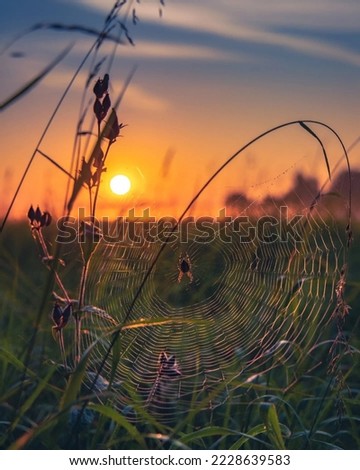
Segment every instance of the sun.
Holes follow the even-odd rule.
[[[111,179],[110,183],[110,187],[113,193],[119,195],[123,195],[129,192],[129,191],[131,187],[131,182],[129,178],[127,176],[123,175],[116,175]]]

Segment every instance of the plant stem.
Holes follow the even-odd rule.
[[[92,189],[89,185],[89,201],[90,215],[92,215],[92,203],[93,205],[92,198]],[[92,222],[94,222],[93,219]]]
[[[85,289],[86,282],[87,278],[90,258],[86,259],[83,254],[84,261],[80,281],[79,298],[78,307],[78,311],[74,314],[75,322],[75,367],[79,363],[81,356],[81,326],[82,318],[81,310],[84,305]]]
[[[55,280],[59,287],[62,291],[65,298],[68,303],[71,303],[70,298],[67,292],[65,287],[62,282],[60,277],[56,270],[54,268],[50,268],[54,274]],[[41,230],[37,230],[36,233],[44,255],[44,257],[50,259],[50,255],[46,244],[42,234]]]
[[[66,374],[68,368],[67,366],[65,346],[64,340],[63,329],[58,330],[59,335],[58,338],[59,344],[62,360]],[[62,291],[67,303],[71,303],[70,298],[64,286],[58,273],[54,268],[49,268],[52,270],[56,282]],[[50,259],[50,255],[42,233],[41,229],[36,231],[39,242],[43,252],[43,255],[49,259]]]
[[[100,173],[99,180],[96,187],[94,198],[92,210],[92,216],[94,220],[95,218],[95,216],[97,201],[98,196],[100,187],[100,181],[101,175]],[[104,167],[106,159],[110,149],[110,147],[113,142],[109,140],[104,157],[102,164]]]
[[[64,337],[63,333],[63,329],[60,329],[59,332],[59,345],[62,359],[65,371],[66,374],[68,369],[67,366],[66,355],[65,348]]]
[[[75,367],[79,364],[81,356],[81,312],[79,311],[74,315],[75,323],[75,339],[74,337],[75,345],[75,355],[74,359]]]

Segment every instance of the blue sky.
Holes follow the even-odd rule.
[[[112,71],[113,93],[117,92],[134,64],[138,67],[121,109],[122,119],[128,124],[120,152],[128,157],[125,163],[119,163],[119,159],[109,163],[111,172],[130,170],[140,173],[146,189],[138,198],[154,200],[161,187],[167,200],[183,204],[188,196],[235,150],[266,129],[286,121],[307,118],[323,121],[335,128],[349,147],[359,136],[360,83],[360,3],[356,0],[303,0],[236,0],[214,1],[167,0],[160,19],[158,0],[134,2],[140,22],[135,26],[129,21],[128,26],[136,46],[120,46]],[[17,180],[40,133],[64,86],[90,45],[93,38],[76,33],[38,31],[23,37],[2,53],[2,84],[0,90],[1,101],[45,65],[69,43],[76,42],[71,53],[35,91],[0,115],[3,146],[3,175],[9,193]],[[254,187],[261,181],[275,178],[287,167],[324,177],[324,167],[315,142],[297,132],[290,132],[269,140],[248,152],[245,161],[256,170],[251,174],[239,165],[218,184],[229,192],[245,186]],[[1,45],[5,46],[19,33],[39,22],[55,22],[84,25],[100,29],[114,1],[98,0],[19,0],[5,3],[0,20]],[[71,145],[54,146],[53,141],[60,134],[71,135],[71,123],[76,121],[78,109],[73,105],[84,84],[79,80],[70,99],[44,144],[45,150],[66,166]],[[173,177],[162,183],[158,181],[163,157],[170,148],[174,151]],[[321,136],[331,151],[334,164],[341,153],[331,136],[324,132]],[[43,175],[49,181],[56,178],[42,161],[34,164],[34,172]],[[360,166],[360,152],[356,146],[351,155],[353,166]],[[217,207],[225,197],[222,191],[214,189]],[[182,178],[181,192],[176,186],[180,174]],[[81,77],[84,82],[87,72],[86,66]],[[48,193],[55,190],[49,182]],[[112,50],[109,44],[104,52]],[[271,168],[264,163],[271,161]]]

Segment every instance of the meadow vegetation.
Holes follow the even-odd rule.
[[[149,242],[145,237],[137,244],[127,238],[119,243],[107,243],[97,222],[97,202],[106,161],[124,127],[118,120],[117,111],[132,77],[131,72],[117,96],[110,96],[111,70],[102,70],[101,46],[106,39],[118,44],[132,41],[126,27],[126,17],[138,21],[132,10],[121,16],[128,2],[116,2],[99,32],[82,27],[83,32],[96,36],[88,57],[94,53],[84,93],[93,99],[92,109],[84,107],[75,133],[76,149],[82,149],[82,139],[89,139],[86,156],[75,150],[71,169],[64,169],[61,162],[52,161],[55,170],[69,174],[64,220],[70,217],[80,192],[87,192],[90,218],[78,221],[77,238],[69,243],[58,243],[57,222],[30,202],[28,217],[16,222],[5,214],[0,237],[0,448],[11,449],[359,449],[360,373],[359,369],[360,247],[357,223],[351,223],[350,192],[334,197],[346,208],[340,212],[315,183],[309,200],[305,202],[296,186],[293,193],[306,216],[301,225],[302,245],[291,239],[283,241],[249,240],[244,243],[231,227],[231,243],[222,243],[223,228],[217,228],[211,244],[188,242],[182,245],[169,240],[177,225],[160,240]],[[342,178],[351,176],[347,151],[336,132],[321,122],[296,120],[265,131],[225,161],[184,208],[179,225],[199,197],[207,197],[206,188],[250,145],[270,133],[292,126],[301,126],[305,135],[318,141],[326,170],[331,173],[327,151],[313,127],[321,125],[337,136],[344,151],[345,171]],[[243,204],[251,221],[261,215],[273,216],[270,209],[293,203],[290,193],[280,200],[249,201],[242,195],[228,195],[229,207],[243,215]],[[2,104],[3,110],[32,90],[61,57]],[[92,124],[91,131],[84,127],[84,112]],[[46,25],[51,28],[67,30],[66,25]],[[41,139],[28,164],[40,151]]]

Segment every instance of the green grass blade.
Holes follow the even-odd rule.
[[[62,411],[64,410],[76,401],[81,388],[86,370],[87,362],[89,357],[89,353],[91,349],[90,347],[83,355],[76,369],[72,374],[66,388],[60,404],[60,410]]]
[[[181,437],[180,441],[185,444],[189,443],[196,440],[208,437],[217,436],[223,436],[236,435],[240,432],[226,428],[217,426],[210,426],[212,427],[207,427],[188,434],[182,437]]]
[[[26,373],[29,377],[35,380],[40,380],[38,381],[43,382],[43,379],[39,378],[37,374],[35,373],[30,369],[25,367],[25,364],[10,352],[2,348],[0,348],[0,360],[2,360],[10,364],[21,372],[22,372],[22,374],[26,368]],[[55,391],[56,391],[60,390],[55,386],[48,384],[46,381],[45,386],[46,384],[50,387],[49,388]]]
[[[113,408],[105,405],[93,404],[89,404],[88,408],[112,420],[127,431],[132,438],[137,441],[142,448],[145,449],[147,448],[145,441],[143,437],[133,424],[127,421],[127,419]]]
[[[50,379],[54,373],[56,369],[55,368],[51,368],[46,376],[43,380],[39,381],[38,385],[32,393],[27,399],[21,406],[17,416],[14,420],[11,425],[11,430],[15,429],[17,425],[22,418],[31,407],[42,392],[46,387]]]
[[[259,434],[262,434],[266,432],[266,427],[262,424],[256,426],[251,429],[246,433],[240,433],[243,434],[241,438],[236,441],[230,448],[230,450],[236,450],[240,449],[249,441],[254,440],[261,443],[262,444],[266,447],[268,447],[267,443],[261,440],[256,438]]]
[[[261,412],[266,428],[268,436],[270,440],[277,449],[286,449],[282,434],[277,412],[275,405],[270,403],[263,403],[261,406]]]

